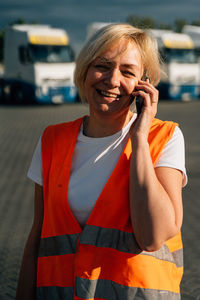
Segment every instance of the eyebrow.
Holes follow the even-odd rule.
[[[108,59],[105,57],[97,57],[96,60],[100,60],[102,62],[109,64],[113,64],[113,62],[109,59]],[[133,68],[137,67],[138,69],[139,66],[135,64],[122,64],[123,67],[129,68]]]
[[[139,68],[139,66],[135,64],[123,64],[121,65],[128,68],[132,67],[130,68],[135,68],[135,67]]]
[[[98,57],[94,60],[98,60],[102,62],[111,64],[113,62],[108,59],[104,57]]]

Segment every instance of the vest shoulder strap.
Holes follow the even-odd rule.
[[[43,186],[45,187],[46,180],[48,180],[49,169],[54,158],[52,154],[55,153],[60,154],[56,156],[57,161],[58,165],[60,160],[61,165],[65,156],[68,155],[72,155],[74,147],[82,123],[83,117],[78,119],[70,122],[53,125],[48,126],[44,131],[42,137],[42,158],[43,180]]]
[[[157,162],[162,152],[162,151],[167,143],[172,137],[176,126],[178,126],[178,124],[174,122],[170,121],[162,121],[158,119],[155,118],[152,123],[149,133],[148,140],[151,155],[153,163],[154,164]]]

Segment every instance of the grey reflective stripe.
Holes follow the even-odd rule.
[[[74,288],[72,287],[64,287],[52,286],[48,287],[44,286],[46,287],[38,287],[36,293],[36,299],[39,300],[73,300],[74,298]]]
[[[56,236],[52,237],[42,238],[40,242],[39,255],[39,257],[57,255],[62,255],[75,253],[76,251],[77,240],[80,234],[74,234],[70,235],[64,235]]]
[[[48,256],[59,255],[72,254],[76,252],[77,241],[80,235],[80,244],[93,245],[98,247],[102,247],[111,248],[119,251],[133,254],[137,254],[153,256],[157,259],[168,261],[176,264],[177,267],[183,267],[183,251],[182,249],[175,251],[172,254],[166,244],[159,250],[154,252],[150,252],[142,251],[139,247],[132,233],[124,232],[117,229],[104,228],[96,226],[90,225],[86,225],[81,235],[80,234],[64,235],[57,236],[44,238],[41,239],[39,251],[39,257]]]
[[[104,228],[96,226],[90,225],[86,225],[82,234],[80,238],[80,244],[88,244],[93,245],[99,247],[104,247],[113,248],[120,251],[125,252],[136,254],[142,253],[141,252],[141,250],[138,245],[133,234],[131,233],[121,231],[117,229]]]
[[[172,253],[173,258],[177,266],[178,267],[182,267],[183,265],[183,249],[178,249],[180,250],[177,250],[173,252]]]
[[[130,287],[118,284],[112,281],[103,279],[93,280],[85,279],[78,277],[76,279],[76,283],[75,294],[79,297],[85,299],[95,298],[99,298],[117,300],[121,299],[126,300],[180,300],[180,294],[175,293],[168,291],[147,289],[134,287]]]
[[[144,255],[149,255],[154,257],[158,259],[164,260],[170,262],[175,263],[177,267],[182,267],[183,265],[183,249],[182,249],[172,252],[171,253],[169,249],[166,244],[162,248],[157,251],[153,252],[148,252],[144,251],[140,253]]]
[[[166,244],[159,250],[154,252],[150,252],[142,251],[139,247],[133,234],[131,233],[121,231],[117,229],[104,228],[96,226],[90,225],[86,225],[81,235],[80,240],[80,244],[86,244],[93,245],[99,247],[103,247],[112,248],[119,251],[128,253],[137,254],[147,255],[152,256],[158,259],[168,261],[174,263],[178,266],[181,266],[181,263],[183,255],[181,251],[177,251],[176,255],[172,255],[172,254]],[[183,261],[182,264],[183,266]]]

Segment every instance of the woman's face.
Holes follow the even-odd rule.
[[[93,61],[89,67],[85,81],[85,95],[90,107],[90,113],[94,112],[113,113],[126,111],[130,107],[132,95],[131,95],[143,73],[143,69],[141,56],[136,44],[133,42],[129,42],[125,39],[113,45]]]

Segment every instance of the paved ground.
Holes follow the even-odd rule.
[[[14,299],[16,284],[24,245],[32,222],[33,200],[33,184],[26,178],[26,174],[36,142],[46,125],[59,122],[68,121],[87,113],[87,107],[77,104],[72,105],[52,106],[12,107],[0,106],[0,218],[0,300],[9,300]],[[199,239],[200,233],[200,192],[199,188],[200,182],[200,117],[200,101],[184,103],[161,102],[159,108],[159,112],[158,116],[163,119],[178,121],[184,133],[186,142],[186,157],[189,180],[187,187],[183,190],[184,210],[183,236],[185,251],[185,272],[182,284],[182,300],[200,299],[200,243]]]

